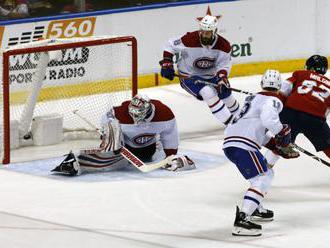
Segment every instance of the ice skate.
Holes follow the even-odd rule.
[[[261,236],[262,226],[254,223],[250,221],[248,216],[243,212],[240,212],[239,208],[237,206],[236,211],[236,217],[234,223],[234,227],[232,231],[232,235],[237,236]]]
[[[50,171],[63,174],[73,176],[77,175],[79,172],[79,165],[75,158],[74,154],[70,152],[61,164],[54,168],[54,169]]]
[[[266,209],[262,207],[258,207],[253,213],[251,217],[251,220],[254,221],[272,221],[274,218],[274,212],[272,210]]]

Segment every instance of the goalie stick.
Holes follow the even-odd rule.
[[[169,156],[166,158],[160,161],[153,163],[149,163],[147,164],[142,161],[126,148],[124,146],[120,148],[120,154],[136,168],[142,172],[149,172],[160,168],[171,162],[174,157],[174,155]],[[82,120],[86,122],[89,126],[96,130],[100,135],[102,133],[101,132],[99,128],[98,128],[86,118],[79,113],[77,112],[80,110],[73,110],[72,112]]]

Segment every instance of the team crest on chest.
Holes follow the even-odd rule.
[[[215,59],[206,57],[201,57],[203,58],[198,58],[198,59],[194,61],[194,67],[198,68],[199,69],[209,69],[214,67],[215,65]]]
[[[153,134],[141,134],[133,138],[133,142],[136,144],[141,145],[145,145],[149,143],[154,139],[155,135]]]

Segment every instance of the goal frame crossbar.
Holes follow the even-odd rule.
[[[66,49],[70,49],[78,47],[87,47],[127,42],[131,42],[132,64],[132,97],[137,94],[138,76],[137,53],[137,39],[133,36],[122,36],[124,37],[104,38],[103,37],[99,38],[91,37],[91,40],[80,40],[76,42],[67,43],[59,44],[45,44],[44,46],[28,47],[20,48],[9,50],[3,52],[3,118],[3,154],[2,163],[6,164],[10,163],[10,100],[10,88],[9,86],[10,82],[9,78],[10,76],[9,67],[10,69],[10,64],[9,60],[10,56],[20,55],[30,53],[47,52]]]

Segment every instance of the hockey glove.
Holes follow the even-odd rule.
[[[281,147],[287,147],[291,142],[291,129],[288,124],[283,124],[283,128],[282,129],[279,133],[275,135],[275,142],[276,146]]]
[[[299,152],[298,152],[294,150],[292,145],[289,145],[285,147],[277,147],[275,151],[274,149],[273,152],[286,159],[290,159],[299,157],[300,156]]]
[[[211,79],[211,83],[212,83],[219,86],[223,85],[227,88],[230,88],[230,84],[225,71],[222,71],[218,72],[216,76]]]
[[[168,164],[163,167],[165,169],[171,171],[178,171],[191,170],[196,168],[194,161],[191,160],[188,156],[184,155],[182,156],[175,156],[173,160]]]
[[[174,70],[173,61],[164,59],[159,62],[161,66],[161,76],[168,79],[168,80],[172,81],[174,78],[175,71]]]
[[[301,155],[296,151],[294,150],[292,145],[290,143],[289,145],[285,147],[277,146],[274,138],[269,139],[271,140],[264,146],[267,148],[277,155],[278,155],[286,159],[290,159],[299,157]]]
[[[216,85],[215,88],[217,89],[218,93],[220,99],[222,99],[226,98],[231,95],[231,93],[230,84],[228,79],[226,75],[221,73],[219,74],[218,74],[214,77],[211,79],[211,83]]]

